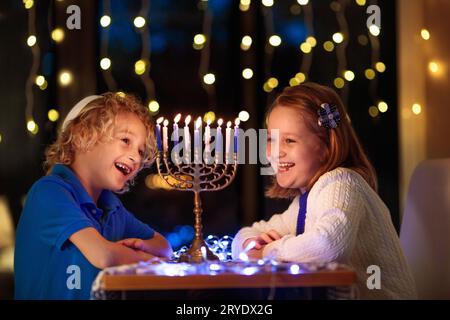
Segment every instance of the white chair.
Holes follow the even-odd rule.
[[[416,282],[417,291],[419,299],[450,299],[450,159],[426,160],[416,168],[411,178],[401,226],[400,237],[401,244]]]

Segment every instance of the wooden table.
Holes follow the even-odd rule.
[[[191,274],[179,276],[175,276],[148,274],[106,274],[100,278],[100,286],[106,292],[112,291],[125,293],[131,291],[174,290],[232,289],[249,288],[301,288],[328,287],[351,288],[356,282],[356,273],[350,269],[341,267],[334,270],[325,269],[313,271],[308,271],[302,270],[299,274],[294,274],[287,272],[262,272],[249,275],[241,273],[233,273],[229,272],[216,274]]]
[[[299,274],[280,273],[270,274],[256,274],[252,275],[234,274],[200,275],[171,276],[151,275],[105,275],[102,279],[102,286],[104,290],[111,291],[136,290],[172,290],[195,289],[214,289],[237,288],[264,288],[273,286],[278,287],[333,287],[350,286],[356,283],[356,274],[352,271],[345,269],[331,271],[318,271]]]

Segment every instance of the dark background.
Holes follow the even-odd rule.
[[[161,108],[155,116],[173,117],[177,113],[200,115],[213,110],[219,118],[233,119],[244,109],[250,113],[250,120],[242,124],[241,128],[262,128],[265,108],[299,70],[305,56],[299,49],[299,45],[313,31],[318,43],[313,52],[308,80],[331,86],[340,70],[336,50],[328,54],[322,47],[324,41],[331,40],[331,34],[342,30],[334,9],[339,3],[348,29],[346,54],[347,68],[355,72],[355,80],[346,83],[344,89],[336,89],[346,104],[353,124],[378,174],[380,195],[390,209],[394,224],[398,231],[399,213],[398,186],[398,143],[396,77],[395,1],[376,1],[381,8],[382,28],[379,51],[369,41],[365,46],[358,42],[358,35],[368,36],[366,7],[375,0],[361,7],[354,1],[311,0],[314,29],[308,28],[305,18],[306,10],[293,1],[279,0],[270,8],[264,7],[260,1],[252,1],[249,11],[239,10],[239,1],[224,0],[196,1],[151,1],[147,18],[150,62],[150,75],[155,87],[154,93],[147,91],[141,77],[134,74],[134,64],[142,54],[142,34],[133,25],[133,18],[139,14],[143,1],[36,1],[36,33],[40,50],[38,73],[45,75],[49,86],[44,90],[33,84],[32,92],[34,99],[33,116],[40,129],[36,136],[27,131],[25,86],[32,64],[32,53],[26,42],[29,32],[28,12],[21,1],[8,0],[0,3],[0,163],[0,195],[7,195],[14,223],[18,222],[24,198],[31,185],[44,174],[42,167],[44,149],[55,139],[59,122],[50,122],[47,117],[48,109],[59,109],[61,121],[75,102],[87,95],[115,89],[135,94],[145,102],[156,98]],[[236,180],[224,191],[202,194],[204,214],[204,234],[233,235],[242,226],[284,210],[289,201],[264,199],[268,179],[260,177],[258,165],[241,165]],[[134,188],[121,198],[127,208],[169,238],[175,248],[190,242],[193,220],[193,194],[149,188],[144,183],[145,177],[156,172],[154,167],[141,173]],[[117,84],[116,88],[109,88],[99,64],[104,39],[108,37],[107,54],[112,62],[111,72]],[[211,16],[210,49],[194,50],[192,44],[194,35],[203,32],[205,13]],[[81,7],[81,30],[65,29],[66,9],[72,3]],[[216,82],[205,90],[199,72],[203,52],[209,52],[210,63],[206,71],[215,73]],[[370,67],[377,54],[387,68],[384,73],[377,73],[375,80],[370,81],[364,77],[364,70]],[[60,87],[56,76],[61,68],[72,69],[74,82],[68,87]],[[369,115],[368,108],[379,100],[387,101],[389,110],[374,117]],[[60,43],[52,42],[50,32],[57,26],[63,26],[66,38]],[[279,87],[267,94],[263,89],[263,84],[270,76],[279,79]],[[282,38],[281,46],[267,50],[267,38],[273,32]],[[112,22],[107,29],[100,27],[99,20],[109,5]],[[250,34],[254,41],[249,51],[240,50],[241,37]],[[255,73],[251,80],[243,80],[241,70],[250,66]]]

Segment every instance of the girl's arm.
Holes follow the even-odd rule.
[[[237,259],[240,253],[244,250],[246,245],[250,239],[256,239],[263,233],[268,233],[273,230],[282,237],[295,231],[295,225],[292,227],[295,223],[298,212],[298,197],[296,197],[286,211],[280,214],[275,214],[267,221],[262,220],[254,223],[251,227],[243,227],[235,236],[232,245],[232,253],[233,259]]]
[[[324,186],[320,190],[314,198],[308,200],[313,202],[312,208],[319,217],[317,221],[310,230],[306,230],[303,234],[297,236],[293,235],[287,235],[282,238],[267,245],[263,250],[263,257],[270,256],[279,260],[287,261],[328,263],[326,262],[338,261],[350,253],[355,243],[361,217],[364,213],[364,204],[361,189],[358,184],[348,173],[344,173],[342,177],[334,181],[330,181]]]
[[[102,269],[113,266],[134,263],[141,261],[146,261],[153,258],[155,256],[140,250],[134,250],[123,245],[106,240],[95,228],[89,227],[80,230],[71,235],[69,239],[81,252],[89,262],[97,268]]]

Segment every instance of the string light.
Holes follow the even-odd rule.
[[[201,34],[196,34],[194,37],[193,44],[193,48],[197,50],[199,50],[203,49],[204,45],[206,41],[206,39],[205,35]]]
[[[439,64],[437,62],[431,61],[433,62],[429,62],[428,67],[430,72],[433,73],[437,73],[439,70]]]
[[[420,104],[416,103],[412,105],[412,111],[415,115],[419,115],[421,112],[422,108]]]
[[[366,69],[365,72],[365,77],[370,80],[374,79],[376,75],[374,70],[369,68],[370,69]]]
[[[46,81],[45,77],[41,75],[38,75],[36,78],[35,83],[36,85],[40,87],[40,86],[44,85],[44,84]]]
[[[369,32],[374,36],[378,36],[380,33],[380,29],[377,25],[373,24],[369,26]]]
[[[150,111],[150,112],[154,113],[158,112],[160,107],[159,103],[155,100],[151,100],[148,105],[148,107]]]
[[[310,34],[300,46],[299,45],[300,51],[304,54],[301,56],[300,71],[296,75],[289,80],[289,85],[294,86],[298,85],[304,82],[310,70],[312,62],[312,48],[317,45],[317,41],[314,35],[314,29],[313,12],[312,3],[306,0],[297,0],[297,3],[301,6],[297,8],[300,10],[303,8],[306,27]]]
[[[354,71],[353,73],[351,70],[346,70],[344,73],[344,78],[348,81],[353,81],[355,77]]]
[[[33,47],[36,44],[37,40],[36,36],[34,35],[30,35],[27,39],[27,44],[29,47]]]
[[[251,0],[241,0],[239,5],[239,9],[244,12],[249,10],[251,2]]]
[[[375,64],[375,68],[378,72],[382,73],[385,72],[386,68],[385,64],[382,62],[378,62]]]
[[[302,83],[306,81],[306,75],[304,73],[300,72],[296,74],[295,77],[300,83]]]
[[[386,102],[382,101],[381,100],[378,104],[378,109],[381,113],[385,113],[388,109],[388,106]]]
[[[262,4],[267,7],[272,7],[274,3],[274,1],[272,0],[262,0]]]
[[[246,68],[242,71],[242,75],[244,79],[251,79],[253,76],[253,70],[250,68]]]
[[[315,47],[317,43],[317,40],[312,36],[308,36],[310,37],[307,37],[306,41],[311,47]]]
[[[212,85],[214,83],[216,79],[215,80],[215,75],[212,73],[207,73],[209,74],[204,75],[203,80],[205,84]]]
[[[38,125],[35,122],[35,121],[31,119],[27,123],[27,130],[34,135],[36,135],[38,133],[39,129]]]
[[[34,4],[34,1],[32,0],[23,0],[24,6],[26,10],[27,8],[27,10],[32,8]]]
[[[39,46],[37,42],[36,31],[36,8],[34,5],[34,1],[24,1],[25,8],[28,10],[28,32],[29,36],[27,39],[27,45],[31,48],[32,56],[32,62],[30,70],[25,86],[25,97],[26,101],[25,114],[25,119],[29,119],[27,123],[27,129],[33,134],[38,134],[38,126],[33,120],[34,102],[33,85],[36,81],[37,77],[37,72],[39,67],[40,59],[40,50]],[[44,78],[43,83],[41,78],[39,78],[40,88],[46,88],[47,84]]]
[[[366,46],[370,39],[371,51],[371,65],[375,70],[371,69],[373,68],[367,68],[364,73],[366,78],[370,80],[369,90],[371,99],[373,103],[380,100],[378,96],[378,78],[376,77],[375,69],[377,72],[382,73],[386,70],[386,66],[381,62],[379,61],[380,57],[380,42],[378,36],[380,33],[380,28],[374,24],[368,27],[367,35],[362,34],[358,36],[358,41],[362,46]],[[378,103],[378,107],[372,106],[369,107],[369,112],[370,116],[374,118],[378,117],[379,112],[387,112],[387,104],[381,101],[382,104]],[[357,0],[357,3],[361,6],[365,5],[365,1],[360,1],[359,4]],[[370,5],[376,5],[378,1],[372,0]]]
[[[109,40],[109,36],[110,28],[106,28],[111,24],[111,17],[110,0],[103,0],[103,14],[100,20],[100,25],[104,28],[101,32],[100,57],[108,57]],[[112,61],[108,58],[110,60],[109,67],[105,69],[102,68],[102,64],[100,61],[100,66],[102,70],[102,75],[105,82],[108,88],[108,90],[113,92],[117,91],[117,84],[113,76],[111,68]]]
[[[67,70],[64,70],[60,72],[59,77],[59,82],[61,85],[62,86],[67,86],[71,84],[72,80],[72,74],[71,72]]]
[[[104,28],[108,27],[111,23],[111,17],[108,15],[103,15],[100,19],[100,25]]]
[[[325,41],[323,45],[324,49],[328,52],[332,52],[334,49],[334,43],[331,41]]]
[[[64,40],[65,34],[63,29],[61,28],[56,28],[51,32],[51,36],[52,40],[58,43],[62,42]]]
[[[140,59],[141,60],[136,61],[134,68],[135,68],[135,72],[137,75],[141,75],[145,73],[146,69],[146,62],[144,60]]]
[[[203,121],[206,123],[213,123],[215,121],[216,117],[216,116],[215,112],[211,111],[209,111],[204,114]]]
[[[421,32],[421,37],[425,40],[429,40],[430,38],[430,34],[428,30],[426,29],[422,29]]]
[[[377,107],[373,106],[370,106],[368,110],[370,116],[374,118],[378,116],[379,115],[379,111]]]
[[[289,84],[292,88],[292,86],[296,86],[300,84],[300,81],[296,78],[294,77],[289,80]]]
[[[144,17],[148,17],[150,10],[150,5],[149,0],[142,0],[141,4],[141,8],[138,15],[134,21],[135,25],[139,30],[140,35],[142,44],[141,49],[141,55],[139,60],[135,64],[134,68],[135,73],[139,76],[145,88],[146,93],[146,97],[149,102],[149,110],[154,113],[159,112],[160,106],[156,98],[155,86],[150,74],[150,67],[151,49],[151,45],[150,38],[151,40],[150,27],[147,23]]]
[[[101,69],[106,70],[108,70],[111,66],[111,60],[108,58],[102,58],[100,62],[100,65]]]
[[[59,118],[59,113],[58,111],[54,109],[50,109],[47,114],[48,118],[51,122],[56,122]]]
[[[247,111],[243,110],[241,112],[240,110],[238,117],[241,120],[239,121],[245,122],[249,120],[250,116],[250,115]]]
[[[300,45],[300,49],[303,53],[307,54],[311,52],[312,49],[310,44],[306,42],[305,42]]]
[[[334,86],[339,89],[343,88],[345,84],[344,80],[342,78],[338,77],[334,79]]]
[[[136,28],[140,28],[144,27],[145,23],[146,25],[146,19],[141,16],[139,16],[135,18],[133,22]]]
[[[344,37],[342,33],[338,32],[333,34],[332,38],[335,43],[339,43],[338,44],[343,42],[344,41]]]
[[[212,33],[213,15],[209,6],[209,2],[203,2],[203,17],[202,30],[201,34],[205,36],[206,41],[201,51],[200,58],[200,62],[199,66],[198,73],[202,87],[207,94],[208,98],[208,106],[217,106],[216,97],[216,91],[214,85],[216,78],[214,74],[210,72],[211,41],[212,37]],[[248,5],[251,4],[249,0]]]
[[[252,44],[252,39],[249,35],[245,35],[242,39],[241,41],[241,45],[240,46],[243,51],[245,51],[249,50]]]
[[[269,39],[269,44],[275,47],[278,47],[281,43],[281,38],[277,35],[272,35]]]

